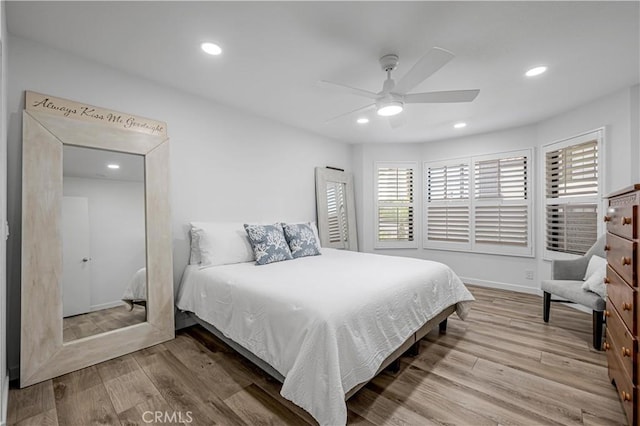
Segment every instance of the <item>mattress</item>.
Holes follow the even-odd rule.
[[[459,317],[465,318],[473,297],[453,271],[444,264],[425,260],[353,252],[323,248],[321,255],[257,266],[252,262],[201,268],[194,264],[186,268],[176,301],[179,309],[192,312],[256,355],[285,377],[280,394],[310,413],[321,424],[339,425],[347,422],[345,394],[355,386],[372,378],[384,360],[420,327],[447,307],[455,305]]]

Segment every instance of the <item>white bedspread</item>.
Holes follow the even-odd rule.
[[[146,293],[146,268],[140,268],[132,277],[128,285],[125,289],[123,293],[122,300],[129,301],[146,301],[147,297]]]
[[[358,384],[370,380],[387,357],[426,322],[447,307],[457,303],[458,316],[465,318],[473,297],[453,271],[441,263],[416,259],[350,252],[322,248],[322,255],[257,266],[252,262],[199,269],[190,265],[185,272],[177,300],[177,308],[194,313],[271,365],[285,377],[281,392],[283,396],[306,410],[322,425],[343,425],[347,418],[345,393]]]

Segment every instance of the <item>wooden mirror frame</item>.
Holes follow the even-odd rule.
[[[164,123],[27,91],[23,116],[22,227],[21,347],[20,360],[20,386],[24,387],[172,339],[175,335],[174,316],[171,230],[169,196],[169,144]],[[61,216],[63,190],[63,144],[143,155],[145,171],[146,262],[147,274],[147,322],[63,343],[62,298],[61,284],[63,263],[62,255]]]
[[[353,187],[353,178],[351,174],[339,169],[330,168],[316,167],[315,171],[316,185],[316,204],[318,228],[322,247],[326,247],[358,251],[357,233],[355,207],[355,201]],[[344,184],[344,201],[346,212],[347,239],[339,242],[331,242],[329,232],[329,220],[326,184],[331,182]]]

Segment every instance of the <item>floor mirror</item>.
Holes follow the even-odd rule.
[[[326,247],[358,251],[354,192],[353,191],[353,176],[342,169],[317,167],[315,171],[316,185],[316,204],[319,235],[322,247]]]
[[[165,123],[33,92],[26,92],[23,119],[21,345],[20,386],[26,386],[172,339],[174,335],[173,283],[169,199],[169,144]]]

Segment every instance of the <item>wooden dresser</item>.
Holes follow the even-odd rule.
[[[640,314],[638,294],[638,275],[640,260],[638,249],[640,226],[638,211],[640,204],[640,183],[608,195],[608,207],[605,219],[607,230],[607,240],[605,248],[607,255],[607,275],[605,279],[607,286],[606,318],[607,330],[604,346],[607,354],[609,376],[616,387],[630,425],[640,425],[638,409],[638,392],[640,364],[638,353],[638,326],[640,322]]]

